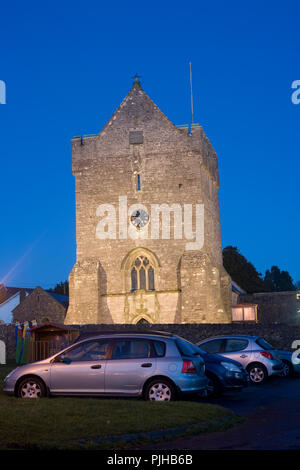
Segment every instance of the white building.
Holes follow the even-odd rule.
[[[12,312],[15,307],[20,304],[20,303],[33,289],[20,288],[14,287],[7,287],[0,283],[0,323],[8,324],[12,323]]]

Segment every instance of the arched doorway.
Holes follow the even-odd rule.
[[[135,324],[140,325],[144,325],[148,324],[148,325],[151,323],[144,318],[142,318]]]

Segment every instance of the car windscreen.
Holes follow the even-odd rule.
[[[185,356],[202,355],[206,353],[200,349],[196,346],[188,341],[185,340],[180,338],[176,338],[176,344],[179,351],[182,356]]]
[[[269,350],[270,349],[274,350],[275,348],[271,345],[263,338],[258,338],[255,340],[256,344],[257,344],[265,350]]]

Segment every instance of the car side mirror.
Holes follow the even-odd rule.
[[[63,355],[58,356],[55,360],[55,362],[65,363],[66,364],[70,364],[72,362],[71,359],[70,359],[67,357]]]

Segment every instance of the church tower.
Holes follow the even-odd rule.
[[[131,89],[119,107],[99,134],[72,138],[73,173],[76,181],[76,222],[77,254],[76,263],[70,275],[70,302],[65,324],[132,324],[147,322],[155,324],[178,323],[225,323],[231,321],[231,279],[223,268],[218,195],[219,181],[217,156],[200,126],[175,126],[160,110],[145,93],[137,76]]]

